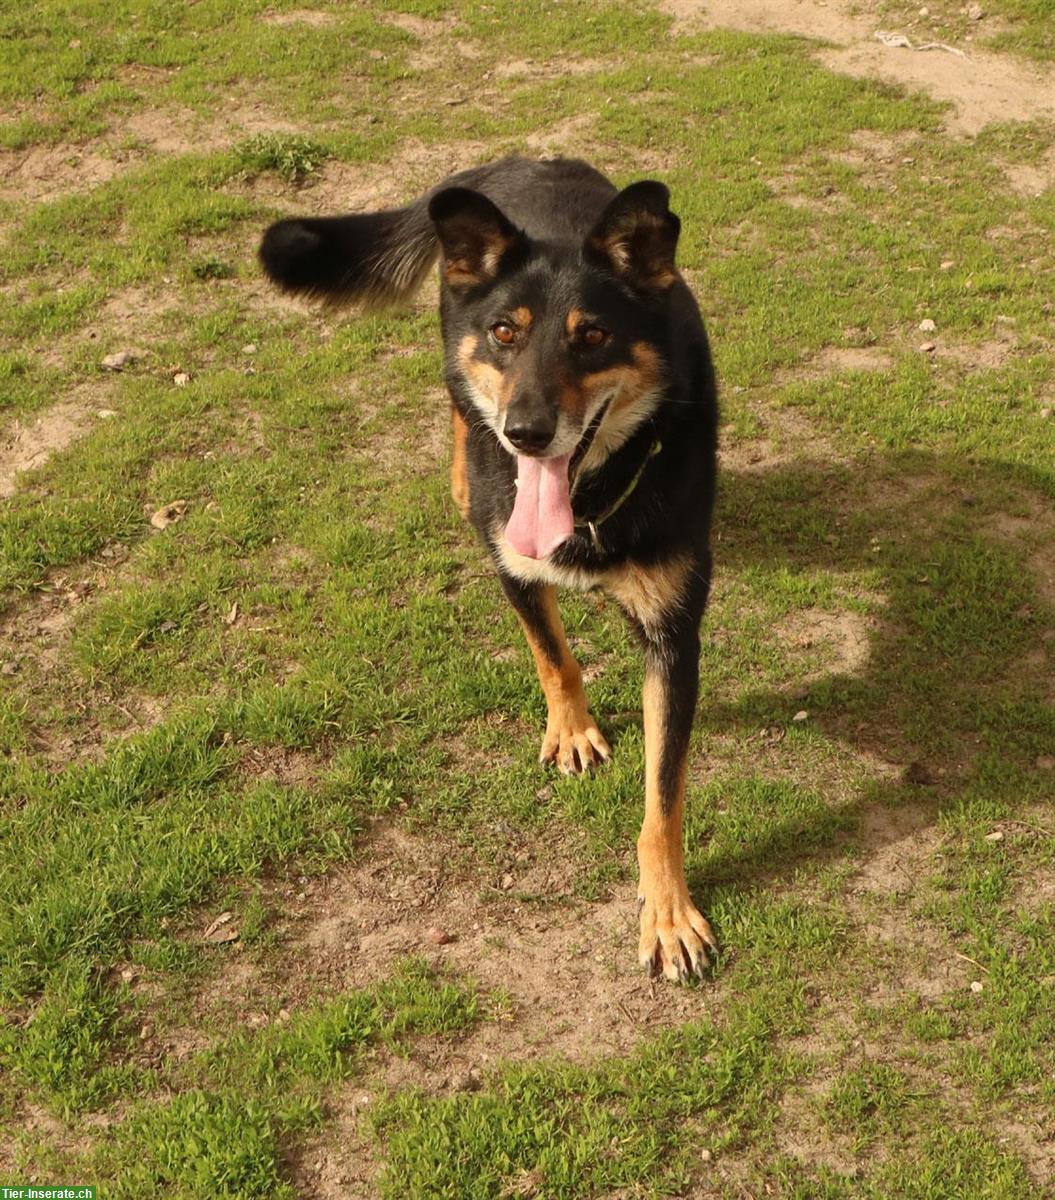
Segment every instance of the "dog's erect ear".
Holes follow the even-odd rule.
[[[674,260],[680,225],[678,217],[669,210],[669,190],[657,181],[641,181],[628,186],[610,202],[585,244],[586,255],[600,261],[605,267],[637,288],[652,290],[665,290],[678,278]]]
[[[497,276],[502,261],[511,250],[525,242],[525,237],[505,216],[492,201],[481,193],[467,188],[451,187],[436,193],[429,202],[429,214],[435,225],[443,253],[443,270],[448,283],[455,288],[471,287],[489,282]]]

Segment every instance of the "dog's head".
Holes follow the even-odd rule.
[[[519,458],[568,459],[572,475],[582,460],[590,434],[597,443],[593,457],[600,458],[618,447],[654,409],[663,386],[663,334],[669,289],[679,279],[674,263],[680,221],[668,208],[669,193],[661,183],[647,181],[633,184],[613,198],[581,246],[553,245],[528,239],[484,194],[464,188],[447,188],[432,197],[429,210],[441,243],[447,292],[445,319],[455,347],[453,368],[466,385],[473,402],[507,450]]]

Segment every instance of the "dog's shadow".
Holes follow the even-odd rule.
[[[805,864],[840,858],[850,831],[865,856],[932,824],[940,813],[983,787],[989,809],[1014,817],[1044,792],[1035,759],[1055,747],[1055,715],[1051,687],[1055,655],[1055,517],[1046,498],[1055,494],[1055,472],[994,460],[968,463],[962,458],[912,452],[847,466],[817,459],[723,472],[716,524],[717,571],[785,570],[807,576],[865,577],[881,603],[853,669],[828,673],[793,695],[777,686],[744,689],[731,701],[712,703],[702,694],[695,739],[705,750],[708,733],[735,737],[751,757],[762,726],[779,713],[787,724],[796,709],[808,709],[810,725],[862,757],[889,767],[838,807],[838,821],[822,803],[807,817],[777,818],[736,848],[690,859],[689,885],[699,894],[719,886],[771,882]],[[716,629],[713,613],[704,634]]]

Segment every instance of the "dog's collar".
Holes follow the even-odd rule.
[[[594,548],[599,553],[604,551],[598,533],[598,528],[622,507],[636,489],[648,464],[662,449],[662,443],[658,438],[654,438],[646,455],[628,485],[615,501],[594,518],[575,522],[576,528],[587,530]]]

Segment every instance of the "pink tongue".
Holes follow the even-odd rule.
[[[545,558],[573,533],[574,521],[570,503],[568,469],[571,456],[540,458],[517,455],[517,487],[513,511],[505,530],[506,539],[517,553],[535,559]]]

